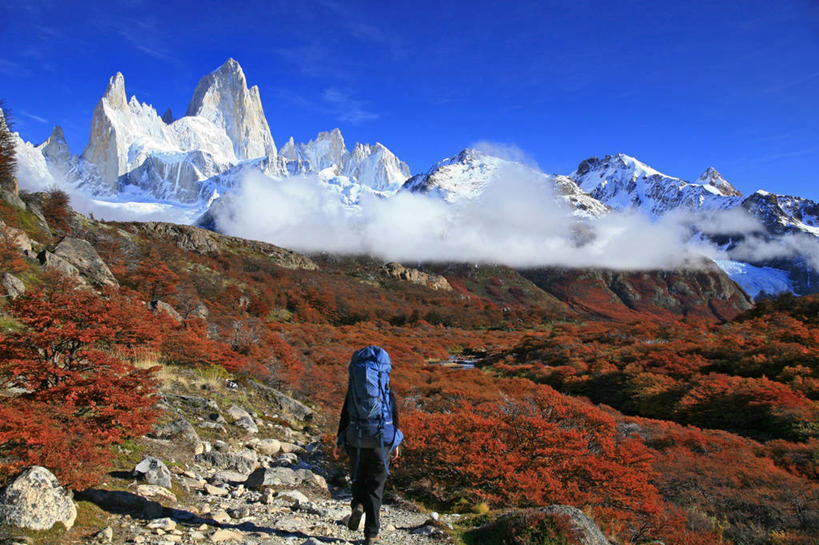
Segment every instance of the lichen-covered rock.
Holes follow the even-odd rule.
[[[38,254],[38,260],[44,271],[51,272],[56,272],[62,275],[74,278],[82,285],[86,284],[85,280],[81,278],[79,270],[73,265],[64,259],[46,250],[44,250]]]
[[[71,264],[93,283],[99,286],[118,286],[118,282],[106,264],[100,257],[92,245],[86,240],[68,237],[64,237],[57,245],[54,249],[54,254]]]
[[[383,269],[384,273],[390,277],[416,284],[422,285],[435,290],[451,291],[453,289],[445,277],[435,274],[426,273],[414,268],[405,267],[399,263],[392,262],[384,265]]]
[[[153,313],[162,312],[170,317],[178,323],[182,321],[181,315],[169,304],[163,301],[159,300],[155,300],[148,303],[148,307]]]
[[[0,219],[0,231],[2,231],[5,239],[9,242],[21,252],[26,255],[32,255],[32,241],[23,230],[8,226]]]
[[[77,515],[72,493],[61,486],[55,476],[46,468],[39,466],[32,466],[21,473],[4,489],[0,492],[0,524],[36,530],[48,530],[61,521],[68,530],[72,527]]]
[[[2,275],[2,285],[10,299],[15,299],[25,294],[25,284],[17,277],[8,272]]]
[[[134,469],[134,475],[139,478],[150,484],[167,488],[171,488],[171,475],[169,470],[165,464],[160,460],[152,456],[148,456],[141,461]]]
[[[610,545],[610,543],[596,524],[580,510],[574,507],[565,505],[551,505],[545,507],[515,511],[501,517],[492,523],[469,532],[471,538],[476,542],[483,542],[490,537],[495,540],[502,539],[507,536],[520,535],[520,530],[525,528],[527,537],[522,543],[533,543],[558,542],[570,545]]]
[[[196,461],[202,463],[206,463],[220,469],[232,470],[248,475],[259,465],[258,461],[258,457],[255,452],[247,450],[243,450],[237,453],[213,451],[204,453],[195,456]]]
[[[157,425],[153,431],[148,435],[151,437],[164,440],[178,440],[189,446],[195,446],[201,442],[200,438],[191,424],[183,418],[180,418],[168,423]]]

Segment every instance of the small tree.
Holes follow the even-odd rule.
[[[70,212],[69,203],[70,199],[68,194],[64,191],[56,188],[51,188],[46,194],[42,201],[42,211],[50,226],[59,232],[66,233],[71,230],[69,226]]]
[[[9,309],[25,327],[22,331],[0,335],[0,387],[15,393],[0,406],[0,481],[25,465],[40,464],[53,470],[64,484],[79,489],[97,483],[112,456],[110,445],[147,432],[157,416],[153,396],[155,384],[150,370],[139,369],[127,361],[115,356],[118,349],[153,343],[159,333],[153,315],[140,305],[111,290],[100,296],[89,290],[79,289],[72,279],[50,275],[42,288],[33,290],[9,305]]]

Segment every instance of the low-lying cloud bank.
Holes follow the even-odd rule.
[[[364,195],[359,209],[352,211],[342,205],[334,193],[326,190],[318,180],[311,177],[299,177],[278,181],[253,173],[244,178],[236,194],[225,198],[214,212],[214,221],[218,231],[247,238],[263,240],[300,251],[374,255],[385,260],[408,262],[441,262],[500,263],[520,267],[551,265],[574,267],[603,267],[619,269],[650,269],[695,266],[701,256],[716,257],[721,254],[709,244],[685,241],[691,238],[689,225],[679,219],[653,222],[636,213],[611,213],[595,220],[581,220],[553,193],[550,181],[521,168],[497,177],[479,198],[448,204],[439,199],[413,193],[400,193],[388,199]]]
[[[630,270],[665,269],[702,266],[702,258],[756,262],[763,260],[803,258],[812,269],[819,271],[819,240],[813,236],[788,234],[770,241],[759,221],[741,209],[693,213],[676,211],[653,221],[636,212],[612,212],[594,220],[577,218],[565,202],[555,195],[550,180],[531,168],[513,166],[499,172],[479,197],[450,204],[426,195],[401,192],[387,199],[364,192],[359,209],[351,209],[342,204],[338,194],[313,175],[275,180],[251,170],[241,180],[235,192],[225,196],[212,211],[215,227],[221,232],[250,239],[263,240],[298,251],[364,255],[408,263],[437,262],[499,263],[517,267],[551,266],[596,267]],[[75,186],[64,182],[57,184],[70,195],[72,208],[96,218],[117,221],[165,221],[192,224],[202,211],[195,207],[140,200],[141,195],[120,195],[117,203],[94,199]],[[53,188],[34,173],[22,171],[17,172],[22,190],[41,191]],[[691,238],[697,232],[742,240],[726,251],[702,236]],[[515,147],[509,147],[510,156],[520,159]]]

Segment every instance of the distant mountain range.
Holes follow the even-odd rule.
[[[94,111],[89,141],[81,155],[72,154],[58,126],[44,143],[34,146],[15,135],[18,158],[18,176],[23,190],[65,185],[95,201],[126,211],[156,204],[184,209],[183,221],[195,223],[225,195],[234,193],[246,173],[256,172],[275,180],[302,176],[334,193],[345,207],[361,207],[363,194],[386,199],[406,191],[453,204],[481,197],[500,171],[513,171],[539,182],[580,219],[591,222],[615,211],[637,211],[659,222],[673,217],[690,229],[690,238],[718,246],[729,259],[716,262],[751,295],[789,291],[799,294],[819,292],[816,276],[819,268],[819,205],[807,199],[758,191],[745,197],[711,166],[693,183],[666,175],[625,154],[586,159],[569,175],[547,174],[535,168],[469,148],[432,166],[428,171],[412,176],[409,167],[382,144],[357,144],[349,150],[339,129],[319,133],[315,139],[302,144],[290,140],[277,149],[262,107],[259,88],[248,84],[239,62],[229,58],[220,68],[200,79],[184,117],[175,120],[169,109],[161,117],[152,106],[127,97],[123,74],[114,74]]]

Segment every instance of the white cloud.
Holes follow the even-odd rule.
[[[513,143],[507,143],[484,140],[480,140],[472,143],[469,147],[495,157],[498,157],[506,160],[523,164],[532,168],[540,169],[537,162],[531,155]]]
[[[419,262],[445,261],[499,263],[520,267],[544,265],[630,269],[671,268],[694,263],[703,249],[684,242],[689,235],[689,230],[678,222],[653,222],[637,214],[609,214],[590,223],[579,220],[553,195],[548,181],[525,168],[513,168],[498,175],[480,197],[451,204],[424,195],[401,193],[386,199],[365,193],[360,208],[352,211],[340,204],[337,194],[327,190],[316,177],[305,177],[277,180],[253,172],[244,178],[236,195],[226,199],[214,210],[217,229],[228,234],[268,241],[281,246],[305,252],[329,251],[337,253],[374,255],[388,261]]]

